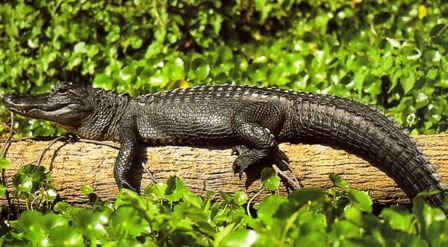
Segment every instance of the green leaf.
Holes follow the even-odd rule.
[[[296,203],[300,205],[305,204],[309,202],[319,201],[323,201],[326,199],[326,195],[321,189],[317,188],[308,187],[306,188],[301,188],[296,190],[291,193],[289,197],[291,201]]]
[[[265,65],[263,64],[251,64],[249,67],[248,71],[250,78],[252,81],[253,82],[261,82],[266,81],[267,77],[267,69]]]
[[[58,213],[63,214],[66,212],[67,212],[67,210],[71,208],[70,204],[66,202],[62,201],[60,201],[56,203],[53,209],[54,211]]]
[[[120,238],[126,238],[130,236],[134,237],[145,231],[145,230],[142,218],[134,208],[129,206],[122,206],[117,209],[117,211],[112,214],[110,218],[110,228],[113,232],[116,237]]]
[[[173,60],[175,61],[170,61],[164,66],[163,71],[166,77],[170,78],[170,81],[175,81],[179,80],[184,79],[185,75],[184,68],[184,63],[182,59],[183,58],[178,57]]]
[[[81,42],[77,43],[74,47],[74,53],[85,53],[87,52],[86,43],[84,42]]]
[[[25,238],[29,240],[38,244],[43,244],[44,239],[46,239],[46,233],[44,229],[41,224],[43,217],[42,213],[36,211],[32,211],[30,210],[31,211],[26,211],[21,214],[18,223],[18,227],[23,233]]]
[[[248,200],[249,199],[246,193],[238,191],[236,192],[235,192],[233,196],[234,198],[235,203],[240,206],[246,203]]]
[[[92,187],[88,185],[84,185],[82,186],[81,186],[80,190],[84,195],[88,195],[92,193],[94,192],[92,191],[94,191]]]
[[[367,68],[363,67],[362,68],[358,70],[355,74],[354,79],[353,77],[355,89],[358,89],[356,90],[361,91],[364,85],[364,81],[368,74],[369,74],[369,70]]]
[[[238,68],[243,71],[246,71],[247,70],[249,65],[248,66],[248,62],[246,58],[245,57],[239,56],[237,59]]]
[[[6,186],[0,184],[0,197],[5,197],[6,196],[7,188],[8,187],[4,187]],[[0,211],[1,213],[1,209]]]
[[[372,207],[373,203],[367,192],[355,190],[351,189],[350,191],[349,189],[349,198],[353,205],[353,206],[362,211],[365,212],[371,213],[372,211]]]
[[[344,180],[337,174],[331,173],[329,176],[329,177],[332,182],[334,186],[344,189],[349,189],[349,187],[348,183]]]
[[[162,71],[158,70],[157,70],[149,79],[149,84],[152,86],[157,87],[164,87],[168,84],[169,80],[169,76],[168,78],[166,74],[162,73]]]
[[[221,246],[226,247],[236,247],[234,246],[243,247],[247,247],[252,246],[259,237],[259,234],[252,230],[241,229],[234,232],[230,234],[226,237],[223,240]]]
[[[354,223],[345,220],[341,220],[336,222],[331,226],[330,238],[332,241],[337,242],[338,240],[342,240],[361,236],[361,229],[357,227]],[[354,245],[349,245],[347,246],[352,246],[354,247]]]
[[[57,198],[58,195],[56,190],[54,188],[50,188],[45,191],[46,196],[47,196],[51,199],[53,200]]]
[[[439,24],[434,26],[430,33],[431,36],[436,36],[441,34],[443,30],[447,31],[447,24]]]
[[[415,76],[416,75],[412,72],[409,72],[405,78],[401,78],[400,83],[403,88],[403,89],[405,93],[406,94],[411,91],[414,87],[416,81]]]
[[[46,181],[47,176],[46,175],[43,166],[37,166],[32,164],[28,164],[20,168],[18,172],[14,175],[12,180],[14,186],[18,192],[28,194],[32,194],[40,188]]]
[[[51,212],[43,215],[41,222],[39,222],[45,230],[46,232],[50,232],[53,228],[57,227],[66,226],[68,225],[68,220],[65,218],[59,215],[58,215]]]
[[[152,58],[161,53],[164,47],[165,46],[161,43],[157,41],[156,41],[152,43],[151,44],[148,48],[145,54],[145,58],[150,59],[148,58]]]
[[[116,25],[112,27],[112,31],[108,33],[108,35],[106,37],[107,43],[113,43],[119,40],[120,36],[120,27],[117,25]]]
[[[175,177],[170,177],[167,182],[168,186],[165,193],[166,197],[169,201],[174,202],[179,201],[187,191],[188,191],[186,186],[179,178]]]
[[[427,72],[426,77],[431,80],[437,79],[435,78],[438,76],[438,72],[437,69],[431,69]]]
[[[393,229],[400,230],[405,232],[410,230],[412,229],[413,219],[413,215],[405,212],[401,212],[393,209],[394,208],[386,208],[382,210],[381,214],[385,222],[388,222]]]
[[[267,61],[267,57],[263,55],[259,55],[261,56],[256,57],[253,62],[256,63],[266,63]]]
[[[392,45],[392,47],[396,48],[400,48],[401,46],[400,42],[395,39],[391,38],[390,39],[389,37],[385,39]]]
[[[107,233],[104,224],[104,215],[100,213],[91,211],[87,209],[75,208],[72,213],[73,213],[77,216],[73,218],[73,224],[79,232],[80,231],[86,237],[90,239],[100,239],[104,237]]]
[[[383,73],[387,74],[392,67],[393,66],[394,58],[393,56],[389,54],[383,57],[380,65],[383,72]]]
[[[257,11],[261,12],[260,21],[262,23],[264,23],[269,14],[273,7],[273,5],[268,2],[270,1],[266,0],[256,0],[255,2],[255,6]]]
[[[137,49],[141,48],[143,41],[140,37],[136,36],[132,36],[134,37],[131,37],[130,42],[133,49]]]
[[[145,188],[144,193],[145,196],[147,196],[151,197],[155,200],[164,199],[165,197],[167,186],[168,188],[167,184],[163,183],[158,183],[149,186]]]
[[[10,163],[8,159],[1,157],[0,158],[0,169],[7,169],[10,165]]]
[[[280,183],[280,178],[276,175],[274,170],[272,168],[268,167],[267,167],[263,169],[261,175],[261,183],[262,183],[264,188],[272,191],[277,189]]]
[[[57,227],[53,229],[50,233],[49,238],[49,243],[54,246],[68,246],[66,247],[73,246],[73,247],[80,246],[78,247],[84,246],[84,239],[81,233],[74,229],[73,227],[69,226],[60,226],[62,227]]]
[[[192,64],[192,68],[196,79],[201,80],[205,79],[209,74],[210,70],[210,66],[204,59],[200,58],[197,58],[193,60]]]
[[[415,104],[416,109],[419,109],[428,105],[429,101],[429,97],[423,92],[421,91],[417,93],[416,102],[416,106]]]
[[[280,207],[282,205],[287,202],[287,199],[283,197],[276,195],[270,195],[260,203],[257,213],[258,218],[266,224],[268,225],[272,225],[274,221],[273,220],[273,216]]]
[[[221,243],[223,239],[224,239],[234,231],[235,223],[232,223],[219,230],[215,235],[214,240],[215,238],[214,246],[221,246]]]
[[[444,206],[447,210],[448,208],[448,194],[446,193],[445,192],[444,201]]]
[[[35,49],[39,47],[39,39],[35,38],[37,39],[28,39],[28,42],[27,43],[30,48]]]

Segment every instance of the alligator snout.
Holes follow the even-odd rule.
[[[12,105],[13,103],[13,99],[15,96],[15,94],[11,93],[10,94],[6,94],[2,96],[0,96],[1,98],[2,103],[6,106],[7,106],[7,107]]]
[[[10,93],[3,96],[1,100],[4,105],[9,109],[16,112],[24,112],[32,108],[32,104],[29,104],[23,101],[23,98],[19,96],[14,93]]]

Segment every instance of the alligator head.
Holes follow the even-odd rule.
[[[2,99],[3,104],[12,111],[24,116],[32,118],[47,120],[58,123],[69,128],[77,128],[82,122],[87,117],[93,112],[93,106],[89,101],[89,88],[75,85],[70,83],[62,83],[55,87],[55,89],[49,93],[33,95],[26,95],[6,94]]]

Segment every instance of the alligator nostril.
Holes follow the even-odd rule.
[[[3,95],[2,99],[3,98],[10,99],[16,95],[13,93],[10,93]]]
[[[15,94],[13,94],[9,93],[11,94],[6,94],[1,97],[1,101],[5,104],[11,104],[14,98],[15,98]]]

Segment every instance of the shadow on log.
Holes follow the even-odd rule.
[[[142,153],[143,165],[150,170],[158,181],[164,182],[171,176],[178,176],[188,185],[191,191],[204,195],[208,191],[218,192],[222,191],[226,192],[245,191],[250,197],[258,192],[261,187],[260,181],[256,181],[247,188],[245,184],[247,177],[243,176],[242,180],[232,170],[232,164],[236,156],[232,156],[230,149],[215,149],[169,146],[163,147],[148,147]],[[294,173],[304,186],[328,188],[332,185],[327,174],[334,173],[341,175],[353,188],[368,191],[375,202],[382,204],[409,203],[408,197],[396,186],[393,180],[389,178],[382,172],[365,161],[344,151],[318,145],[303,145],[281,144],[280,148],[289,156]],[[46,152],[41,162],[46,169],[51,171],[53,182],[61,198],[71,203],[78,204],[88,203],[89,198],[80,192],[81,185],[89,185],[102,200],[113,200],[118,192],[113,175],[113,167],[118,151],[118,143],[106,142],[97,144],[81,141],[73,143],[60,141],[56,141]],[[8,186],[11,187],[11,179],[20,166],[31,163],[37,163],[42,153],[51,141],[45,140],[25,140],[12,142],[6,157],[11,161],[11,165],[6,172]],[[448,180],[448,135],[417,136],[417,143],[435,166],[440,173],[443,181],[447,184]],[[142,172],[136,176],[141,178],[141,189],[153,182],[148,173]],[[286,194],[287,190],[283,184],[279,189],[279,194]],[[6,201],[0,201],[1,205],[5,205]],[[269,193],[266,192],[261,198]]]

